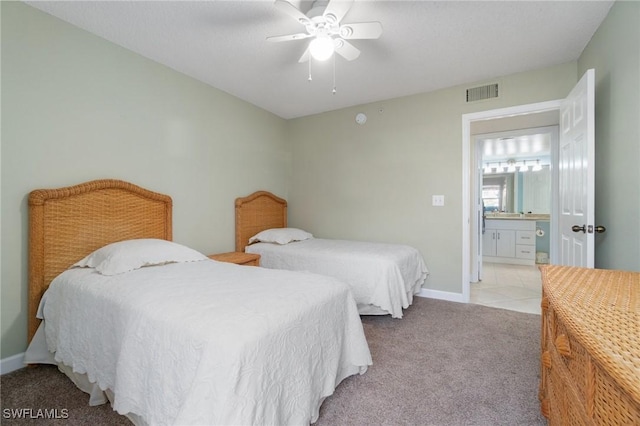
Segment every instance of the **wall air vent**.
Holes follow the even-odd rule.
[[[466,89],[466,102],[471,102],[488,99],[495,98],[499,96],[498,83]]]

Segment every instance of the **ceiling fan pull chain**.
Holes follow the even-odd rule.
[[[333,88],[332,92],[334,96],[336,93],[336,74],[335,70],[336,64],[336,56],[334,53],[333,58]]]
[[[312,81],[311,70],[311,62],[312,60],[310,55],[309,58],[309,69],[308,82],[311,82]]]

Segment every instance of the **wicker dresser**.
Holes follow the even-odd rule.
[[[541,376],[539,394],[542,414],[548,419],[550,425],[640,425],[640,273],[546,265],[541,267],[543,283],[541,353]]]

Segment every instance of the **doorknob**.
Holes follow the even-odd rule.
[[[606,230],[607,229],[603,226],[595,226],[595,232],[598,233],[604,233]]]
[[[578,232],[583,231],[581,232],[586,233],[586,226],[584,225],[580,226],[576,225],[573,225],[571,229],[572,229],[573,232]]]

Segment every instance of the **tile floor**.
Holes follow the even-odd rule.
[[[541,290],[541,278],[538,266],[515,265],[483,262],[483,280],[476,283],[471,283],[470,294],[470,302],[476,304],[528,313],[540,314]]]

